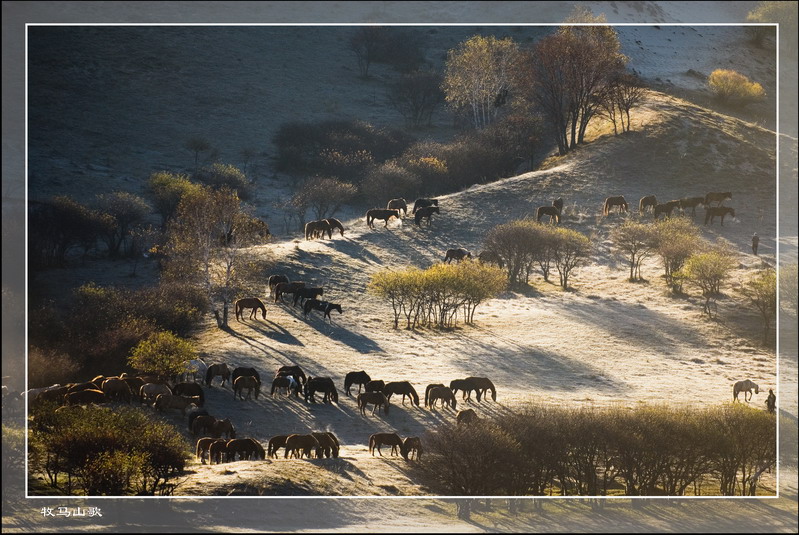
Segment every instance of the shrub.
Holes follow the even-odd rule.
[[[65,384],[73,380],[80,368],[79,364],[67,354],[61,352],[55,349],[43,349],[35,346],[31,346],[28,352],[28,383],[31,388],[43,387],[55,384]]]
[[[648,256],[653,253],[656,245],[653,226],[628,219],[611,231],[611,238],[618,253],[623,256],[628,260],[630,267],[630,272],[629,281],[634,282],[639,280],[643,280],[640,269],[641,263]]]
[[[705,299],[704,310],[706,314],[711,315],[710,303],[713,298],[719,294],[722,281],[729,277],[730,272],[736,265],[735,259],[729,251],[717,247],[717,250],[695,254],[688,258],[682,270],[686,278],[700,288]]]
[[[412,198],[421,193],[421,181],[418,175],[406,168],[402,167],[395,161],[390,161],[379,165],[373,166],[361,183],[360,188],[363,195],[367,200],[381,206],[389,199],[402,197],[407,198],[408,202],[412,202]]]
[[[758,272],[749,278],[749,280],[742,286],[741,291],[746,298],[755,306],[763,319],[764,323],[763,338],[763,344],[767,343],[772,321],[776,314],[777,304],[777,289],[776,272],[770,268]]]
[[[98,211],[108,217],[112,224],[104,225],[101,235],[107,245],[109,254],[112,258],[118,256],[123,245],[129,238],[132,230],[138,225],[142,223],[151,210],[146,201],[138,195],[126,192],[116,192],[108,194],[97,195]]]
[[[708,86],[719,101],[726,103],[734,103],[742,106],[761,99],[765,97],[765,92],[759,83],[753,82],[743,75],[733,70],[721,69],[716,69],[708,76]]]
[[[699,247],[701,243],[700,230],[693,222],[684,217],[674,217],[655,222],[654,235],[657,252],[663,261],[666,281],[673,292],[677,293],[681,292],[684,279],[681,275],[680,270],[685,262]]]
[[[564,290],[568,288],[568,282],[573,270],[577,267],[585,262],[590,257],[591,251],[591,243],[588,237],[574,230],[565,228],[557,228],[551,242],[551,249],[552,261],[558,271],[560,280],[560,285]]]
[[[310,179],[303,184],[298,193],[303,196],[306,203],[313,211],[317,220],[333,216],[338,211],[342,204],[346,203],[353,199],[357,193],[357,188],[351,184],[334,178],[317,176]]]
[[[194,179],[206,185],[218,190],[226,187],[229,189],[238,193],[239,198],[244,199],[250,199],[252,184],[247,178],[241,170],[234,166],[229,164],[214,163],[214,164],[199,169],[194,175]]]
[[[167,221],[174,215],[181,199],[184,194],[194,191],[195,192],[199,189],[199,185],[192,183],[187,175],[170,173],[166,171],[152,173],[148,181],[148,185],[155,208],[155,212],[160,214],[162,218],[162,226],[166,226]]]
[[[181,338],[168,331],[161,331],[151,335],[137,344],[131,351],[128,362],[131,367],[142,372],[168,376],[177,375],[183,371],[183,362],[190,360],[197,359],[197,353],[190,341]]]

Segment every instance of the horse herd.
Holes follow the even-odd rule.
[[[275,303],[285,303],[284,295],[293,295],[293,306],[302,305],[303,316],[306,320],[311,311],[316,310],[323,313],[323,319],[328,319],[332,324],[331,312],[336,311],[341,315],[342,309],[340,304],[320,300],[319,297],[324,296],[324,289],[320,287],[307,287],[305,281],[291,281],[284,275],[271,275],[268,279],[268,284]],[[260,298],[254,297],[238,299],[235,303],[235,314],[237,321],[243,321],[245,310],[250,310],[249,319],[258,319],[258,311],[260,310],[264,320],[266,316],[266,306]]]
[[[684,215],[690,208],[692,217],[696,215],[696,207],[702,205],[705,209],[704,225],[712,224],[716,217],[720,217],[720,223],[723,227],[724,216],[736,217],[734,208],[723,206],[724,201],[732,199],[732,192],[709,192],[705,196],[687,197],[662,203],[659,203],[655,195],[647,195],[640,199],[638,208],[639,214],[643,215],[651,211],[656,220],[661,215],[670,218],[675,209],[679,209]],[[608,216],[614,207],[618,208],[619,213],[629,211],[628,204],[623,196],[611,196],[606,199],[603,208],[603,215]]]
[[[389,200],[385,209],[375,208],[368,210],[365,215],[368,228],[374,228],[374,220],[384,220],[384,228],[387,228],[389,220],[393,218],[400,219],[407,217],[408,211],[408,204],[406,200],[401,198]],[[439,208],[438,199],[420,198],[414,202],[412,213],[414,216],[414,221],[417,226],[421,226],[422,221],[427,221],[428,226],[432,223],[432,214],[440,214]]]

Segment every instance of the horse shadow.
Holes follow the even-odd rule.
[[[341,324],[340,316],[345,317],[336,311],[331,312],[330,317],[338,320],[334,323],[326,320],[322,314],[313,310],[306,316],[298,311],[293,307],[288,307],[287,312],[296,318],[302,320],[310,327],[314,329],[320,334],[332,340],[340,342],[348,346],[362,354],[366,354],[383,351],[380,345],[373,339],[349,329]]]

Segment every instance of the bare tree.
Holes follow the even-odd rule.
[[[368,73],[370,65],[381,47],[384,38],[385,28],[378,26],[364,26],[357,29],[350,39],[349,44],[349,48],[355,53],[361,77],[368,78]]]
[[[443,94],[440,88],[441,76],[433,71],[414,71],[414,72],[402,75],[391,87],[388,94],[389,102],[406,120],[409,126],[418,127],[424,124],[430,125],[434,111],[443,101]]]

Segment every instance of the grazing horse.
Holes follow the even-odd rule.
[[[359,371],[348,372],[345,377],[344,385],[344,389],[347,395],[351,395],[350,391],[352,384],[358,384],[359,387],[358,394],[362,393],[360,388],[371,380],[370,376],[363,370]]]
[[[214,424],[217,420],[214,416],[208,415],[200,415],[196,416],[191,424],[191,430],[193,435],[196,436],[200,435],[202,433],[208,433],[211,429]]]
[[[318,451],[320,447],[319,442],[312,434],[292,434],[287,437],[285,447],[285,453],[284,458],[289,458],[289,454],[294,454],[301,459],[304,455],[310,458],[312,450],[316,451],[318,458]]]
[[[222,439],[218,439],[211,443],[209,447],[209,464],[214,464],[214,460],[218,464],[222,464],[226,448],[227,440]]]
[[[712,202],[717,202],[717,206],[721,206],[722,203],[726,200],[731,200],[731,192],[708,192],[705,197],[703,204],[708,208]]]
[[[154,406],[156,410],[161,411],[168,409],[180,409],[184,417],[186,414],[186,409],[199,406],[199,397],[186,397],[178,395],[164,394],[159,394],[156,398]]]
[[[271,275],[268,279],[268,283],[270,290],[270,294],[273,294],[276,286],[282,282],[289,283],[288,277],[284,275],[276,274],[278,275]]]
[[[102,382],[101,389],[108,399],[122,401],[129,404],[131,402],[132,394],[131,389],[125,381],[119,378],[109,378]]]
[[[723,226],[723,221],[725,216],[729,214],[734,218],[736,217],[734,208],[729,207],[720,206],[716,207],[706,207],[705,222],[706,226],[710,221],[711,225],[716,216],[721,218],[721,226]]]
[[[338,396],[337,391],[332,379],[329,377],[312,377],[314,378],[309,378],[305,385],[305,401],[308,402],[315,403],[315,393],[320,392],[324,393],[323,402],[334,402],[338,403]]]
[[[430,384],[426,387],[425,392],[424,406],[427,407],[429,403],[429,397],[431,390],[437,387],[442,387],[446,386],[440,383],[435,383],[437,384]]]
[[[274,396],[278,388],[286,388],[286,396],[290,396],[292,392],[298,397],[302,388],[292,375],[287,375],[285,376],[279,376],[273,379],[270,395]]]
[[[259,380],[252,376],[240,376],[233,381],[233,388],[234,400],[237,396],[243,400],[249,400],[254,390],[255,395],[255,399],[258,399],[261,384]],[[247,395],[245,399],[243,396],[243,391],[247,388]]]
[[[545,216],[550,216],[550,224],[554,219],[555,223],[560,223],[561,215],[561,211],[557,207],[553,206],[542,206],[537,209],[536,216],[538,223]]]
[[[466,249],[461,248],[449,249],[446,252],[444,262],[449,264],[451,260],[456,260],[459,262],[466,258],[472,259],[472,253]]]
[[[277,458],[277,450],[282,447],[285,448],[286,442],[289,435],[279,435],[273,437],[268,441],[267,450],[267,456],[271,458]]]
[[[213,378],[219,376],[223,377],[219,387],[223,387],[225,383],[230,379],[231,373],[228,367],[225,363],[217,363],[208,367],[208,371],[206,373],[206,379],[205,377],[206,386],[211,387]]]
[[[309,299],[304,304],[303,308],[304,318],[313,310],[318,310],[323,312],[323,320],[325,318],[329,319],[332,325],[332,319],[330,315],[330,311],[337,310],[340,315],[342,312],[342,308],[340,304],[335,304],[314,299]]]
[[[292,375],[299,384],[304,385],[307,379],[305,374],[301,368],[297,365],[286,365],[280,367],[276,372],[275,377]]]
[[[739,401],[738,396],[740,392],[744,392],[744,397],[746,402],[749,402],[753,396],[752,391],[753,389],[755,394],[759,394],[759,386],[751,380],[747,379],[734,383],[733,388],[733,401]]]
[[[475,390],[475,386],[470,382],[465,379],[457,379],[451,381],[449,388],[452,390],[453,394],[457,393],[459,389],[463,391],[462,398],[465,400],[470,400],[472,390]]]
[[[236,301],[235,306],[235,313],[237,321],[241,321],[245,309],[251,309],[249,317],[257,319],[257,313],[260,308],[264,320],[267,311],[264,304],[260,299],[252,297],[254,298],[243,298]]]
[[[388,221],[393,217],[398,219],[400,218],[400,214],[399,210],[395,209],[371,209],[366,212],[366,217],[367,225],[371,228],[375,228],[373,223],[375,219],[379,219],[385,221],[384,227],[387,228]]]
[[[776,409],[776,396],[771,388],[769,389],[769,393],[765,402],[767,409],[768,413],[774,413]]]
[[[435,386],[429,390],[429,406],[431,410],[435,408],[436,402],[440,399],[442,402],[442,407],[447,406],[455,410],[457,405],[457,401],[452,390],[443,385]]]
[[[80,405],[94,403],[104,403],[108,400],[105,395],[101,390],[93,389],[86,389],[84,390],[76,391],[65,394],[64,399],[66,405],[74,405],[78,404]]]
[[[298,302],[302,303],[305,299],[315,299],[320,296],[324,295],[324,288],[318,287],[316,288],[300,288],[295,291],[294,296],[293,305],[296,306]]]
[[[457,424],[471,424],[479,420],[479,418],[476,413],[473,409],[468,409],[457,412],[456,420]]]
[[[639,204],[639,213],[642,214],[646,212],[649,207],[654,208],[658,204],[655,195],[648,195],[650,196],[645,196],[640,199]]]
[[[278,301],[283,302],[282,298],[283,294],[293,294],[299,289],[305,287],[305,282],[299,281],[295,281],[291,282],[283,282],[279,283],[275,286],[274,293],[274,302],[277,303]]]
[[[261,381],[259,372],[253,367],[238,367],[233,370],[231,376],[231,380],[234,381],[240,377],[245,376],[250,376],[255,378],[260,385]]]
[[[679,204],[680,209],[685,213],[686,208],[692,208],[692,216],[695,216],[696,208],[699,204],[704,206],[705,197],[688,197],[680,199]]]
[[[477,257],[479,262],[484,263],[492,263],[496,265],[501,269],[505,268],[504,267],[504,263],[500,255],[493,251],[483,251]]]
[[[340,445],[338,440],[333,433],[327,432],[312,432],[311,435],[316,438],[319,443],[319,447],[317,451],[317,457],[320,458],[324,457],[329,458],[332,456],[334,458],[338,458],[340,449]]]
[[[204,405],[205,398],[203,389],[198,383],[179,383],[174,386],[172,393],[176,395],[198,397],[200,402],[198,405],[200,406]]]
[[[619,213],[628,211],[628,204],[623,196],[612,196],[605,199],[603,210],[603,215],[608,216],[612,207],[617,206],[619,207]]]
[[[398,455],[401,450],[403,442],[401,438],[395,433],[375,433],[370,436],[369,441],[369,453],[373,456],[376,449],[378,453],[382,457],[381,447],[384,445],[391,446],[391,455]]]
[[[330,238],[332,238],[332,231],[335,229],[339,230],[341,236],[345,235],[344,234],[344,228],[342,223],[340,220],[333,218],[328,218],[324,220],[327,221],[330,226]]]
[[[208,366],[202,359],[193,359],[184,362],[183,367],[185,371],[181,374],[181,381],[186,382],[190,376],[195,383],[197,380],[198,374],[201,382],[207,371]]]
[[[324,220],[311,221],[306,224],[304,229],[305,231],[305,239],[310,240],[319,237],[324,237],[327,232],[332,239],[332,229],[329,223],[323,219]]]
[[[210,437],[205,437],[198,439],[196,445],[196,457],[200,460],[202,464],[206,464],[205,458],[209,453],[210,448],[213,443],[218,442],[226,443],[225,440],[220,438],[218,439]],[[210,457],[209,462],[210,464]]]
[[[407,217],[407,201],[403,198],[394,199],[390,200],[387,204],[386,209],[390,209],[401,210],[404,212],[404,216]]]
[[[417,461],[420,460],[420,457],[423,451],[420,438],[418,437],[406,437],[402,442],[400,449],[401,455],[407,460],[411,460],[414,451],[416,453],[415,457]]]
[[[390,401],[391,396],[395,394],[402,395],[402,405],[404,405],[405,398],[407,395],[418,408],[419,404],[419,396],[409,381],[397,381],[395,382],[390,382],[385,385],[383,392],[388,400]]]
[[[431,207],[433,206],[438,207],[438,199],[423,198],[419,198],[414,202],[414,206],[412,212],[415,215],[419,209],[424,208]]]
[[[414,212],[414,221],[417,226],[421,226],[421,220],[426,219],[428,223],[428,226],[431,225],[432,215],[434,213],[440,213],[439,208],[436,204],[435,206],[430,206],[424,207],[419,209]]]
[[[382,392],[385,387],[385,382],[382,380],[371,380],[366,383],[365,388],[365,392]]]
[[[677,200],[671,200],[671,201],[664,203],[657,204],[654,209],[654,218],[657,219],[661,213],[664,214],[670,218],[672,213],[675,208],[679,207],[681,201]]]
[[[558,198],[553,201],[552,206],[558,209],[559,213],[562,213],[564,205],[564,202],[562,198]]]
[[[172,394],[171,390],[166,384],[152,383],[145,383],[140,389],[139,394],[140,402],[142,403],[154,401],[159,394]]]
[[[496,401],[496,390],[494,385],[488,378],[482,377],[468,377],[464,380],[471,385],[476,392],[478,402],[481,401],[481,396],[486,396],[488,390],[491,390],[493,401]]]
[[[209,416],[210,414],[206,408],[202,407],[196,407],[189,410],[188,415],[188,430],[192,432],[193,422],[200,416]]]
[[[379,410],[379,406],[383,406],[385,414],[387,415],[389,410],[389,402],[385,394],[382,392],[366,392],[362,393],[357,396],[357,404],[360,410],[361,414],[365,416],[365,411],[368,404],[374,405],[372,412],[374,415],[375,410]]]
[[[235,429],[233,425],[228,418],[223,420],[215,420],[211,425],[209,429],[210,433],[213,437],[220,438],[224,433],[228,439],[232,438],[236,438]]]

